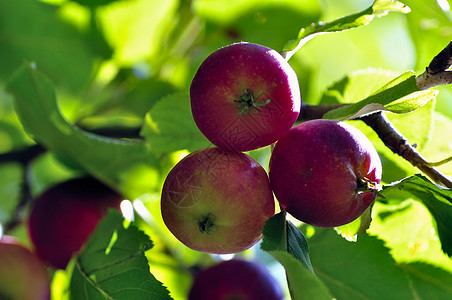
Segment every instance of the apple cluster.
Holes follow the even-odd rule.
[[[103,183],[92,177],[80,177],[61,182],[50,187],[32,200],[29,216],[26,222],[28,234],[32,243],[31,247],[27,247],[11,236],[0,236],[0,299],[43,300],[50,300],[50,279],[47,267],[65,269],[72,256],[77,253],[100,221],[106,215],[108,208],[119,209],[123,197]]]
[[[323,119],[307,121],[294,126],[300,112],[301,98],[296,73],[282,56],[274,50],[257,44],[241,42],[224,47],[214,52],[203,61],[193,79],[190,89],[191,108],[194,120],[200,130],[214,146],[193,152],[180,161],[169,173],[162,188],[161,205],[162,217],[169,230],[184,244],[194,250],[219,254],[240,252],[252,246],[260,239],[263,225],[275,212],[274,194],[281,208],[303,222],[322,227],[333,227],[346,224],[359,217],[374,201],[381,178],[381,163],[377,152],[366,136],[356,128],[346,123]],[[270,160],[268,175],[261,165],[244,152],[271,145],[275,144]]]

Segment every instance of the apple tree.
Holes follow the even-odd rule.
[[[0,299],[207,299],[231,296],[240,299],[448,299],[452,297],[452,75],[452,13],[447,0],[341,0],[248,0],[238,1],[216,0],[20,0],[0,2],[0,247],[0,277],[12,281],[0,286]],[[30,277],[43,293],[32,294]],[[21,254],[37,268],[24,265]]]

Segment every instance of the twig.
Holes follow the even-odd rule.
[[[430,163],[419,153],[397,129],[393,125],[383,112],[376,113],[360,118],[363,121],[375,131],[379,137],[388,148],[405,159],[420,170],[435,182],[443,185],[449,188],[452,188],[452,182],[443,174],[433,167],[429,166]]]
[[[16,206],[14,211],[9,221],[4,224],[4,230],[5,234],[11,231],[19,225],[23,219],[24,210],[26,206],[31,200],[32,198],[30,190],[29,181],[29,161],[24,166],[22,179],[20,200]]]
[[[46,151],[46,149],[40,145],[33,145],[26,148],[9,152],[8,153],[0,154],[0,163],[4,163],[15,162],[25,165],[26,164],[38,156]]]
[[[428,89],[435,86],[452,84],[452,71],[448,71],[452,64],[452,42],[450,42],[438,55],[434,57],[424,73],[420,75],[416,78],[418,89],[423,90]]]
[[[46,149],[40,145],[33,145],[26,148],[19,150],[12,151],[8,153],[0,154],[0,163],[10,163],[14,162],[19,163],[23,166],[23,171],[21,187],[21,192],[19,200],[12,215],[8,221],[4,225],[4,233],[6,234],[11,231],[19,225],[23,219],[23,215],[25,207],[30,201],[32,197],[31,196],[29,182],[29,166],[32,161],[37,157],[46,151]]]

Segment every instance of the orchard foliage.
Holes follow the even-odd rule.
[[[291,299],[452,299],[452,188],[450,184],[452,164],[446,159],[452,155],[452,87],[447,85],[435,87],[436,73],[447,77],[450,57],[426,70],[432,60],[452,39],[452,14],[445,1],[434,0],[376,1],[258,0],[233,1],[185,0],[117,0],[16,0],[0,2],[0,207],[0,231],[13,236],[33,250],[25,225],[32,200],[54,184],[87,175],[95,177],[126,197],[124,217],[113,210],[101,221],[80,252],[73,257],[66,270],[50,269],[52,299],[186,299],[196,271],[225,258],[191,250],[178,241],[164,225],[160,212],[160,195],[163,183],[171,168],[187,154],[211,145],[195,125],[190,107],[189,87],[194,74],[203,60],[218,48],[241,41],[260,44],[280,52],[297,73],[303,104],[298,123],[314,117],[345,121],[363,131],[378,151],[383,165],[382,187],[373,206],[353,222],[340,227],[325,229],[301,223],[282,210],[269,219],[262,230],[262,242],[235,256],[265,265]],[[246,152],[267,169],[272,146]]]

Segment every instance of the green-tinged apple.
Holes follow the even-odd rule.
[[[73,254],[80,250],[80,249],[97,225],[101,218],[105,216],[109,208],[119,209],[120,202],[124,198],[109,187],[94,178],[88,177],[76,178],[56,185],[51,187],[33,201],[29,218],[27,222],[27,226],[30,238],[33,243],[36,253],[46,262],[50,265],[56,268],[65,269]]]
[[[0,238],[0,299],[27,300],[50,300],[50,279],[45,264],[33,253],[12,236],[4,236]]]
[[[239,152],[252,150],[272,144],[286,133],[294,124],[299,114],[301,105],[301,99],[297,75],[284,58],[275,50],[256,44],[241,42],[221,48],[207,57],[200,66],[191,84],[190,90],[191,108],[194,119],[201,132],[215,145],[223,149]]]
[[[189,292],[188,300],[259,300],[280,300],[284,299],[284,295],[280,285],[265,267],[254,262],[238,259],[232,259],[234,260],[224,261],[203,270],[196,276],[193,284]]]
[[[380,183],[382,172],[381,162],[378,153],[367,137],[356,128],[344,122],[338,122],[330,120],[314,120],[305,122],[293,127],[285,136],[276,143],[270,161],[269,177],[274,193],[282,208],[301,221],[313,225],[321,227],[333,227],[346,224],[356,219],[373,203]]]
[[[211,253],[222,254],[239,252],[249,248],[261,239],[261,232],[264,224],[275,212],[275,203],[266,171],[256,161],[246,154],[228,151],[215,147],[211,147],[196,151],[185,157],[171,170],[166,179],[163,187],[161,199],[161,211],[164,222],[175,237],[188,247],[194,250]]]

